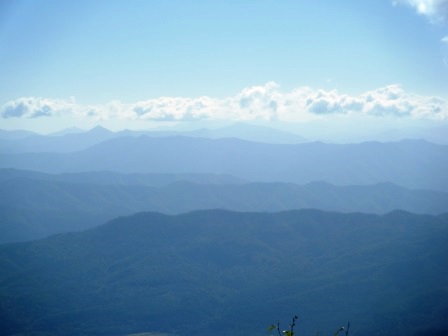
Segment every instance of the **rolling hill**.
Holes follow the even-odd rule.
[[[175,335],[207,334],[223,335],[264,334],[268,325],[278,320],[287,321],[293,313],[299,315],[297,331],[304,335],[333,333],[336,328],[351,320],[353,335],[434,335],[448,332],[447,255],[448,215],[426,216],[396,211],[385,215],[345,214],[307,210],[273,213],[238,213],[219,210],[209,210],[174,216],[151,213],[143,213],[117,219],[97,228],[79,233],[64,234],[33,242],[0,246],[0,321],[3,335],[125,335],[133,333],[158,332]]]

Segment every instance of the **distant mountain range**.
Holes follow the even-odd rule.
[[[425,214],[439,214],[448,211],[448,193],[425,190],[409,190],[390,183],[384,183],[366,186],[336,186],[322,182],[315,182],[301,186],[287,183],[246,183],[230,176],[200,175],[127,175],[115,173],[88,173],[55,175],[7,169],[0,171],[0,210],[2,214],[0,221],[0,242],[22,241],[45,237],[52,234],[77,230],[95,226],[121,215],[127,215],[141,211],[156,211],[171,214],[177,214],[199,209],[225,209],[241,211],[276,211],[311,208],[344,212],[359,212],[383,214],[398,209]]]
[[[12,130],[12,131],[0,129],[0,135],[1,143],[2,143],[6,140],[16,140],[21,139],[32,136],[38,135],[39,134],[30,131],[22,130]]]
[[[23,131],[0,131],[0,326],[0,335],[54,336],[205,335],[264,335],[268,325],[280,320],[286,327],[292,315],[299,315],[298,331],[299,335],[330,335],[349,320],[352,325],[350,335],[393,336],[397,335],[438,336],[447,334],[448,228],[448,146],[417,140],[347,144],[307,143],[300,136],[264,127],[236,124],[229,127],[182,132],[157,130],[112,132],[100,127],[87,131],[73,129],[45,136]]]
[[[48,147],[61,152],[85,149],[86,145],[83,139],[79,145],[73,144],[74,135],[101,133],[109,133],[109,139],[114,137],[146,135],[155,137],[178,136],[201,137],[213,139],[224,138],[236,138],[249,141],[266,143],[287,144],[294,144],[307,142],[320,141],[330,143],[356,143],[370,141],[395,142],[407,139],[420,139],[439,144],[448,145],[448,125],[441,123],[429,123],[425,126],[389,127],[371,125],[371,128],[356,129],[352,124],[316,121],[304,123],[295,123],[269,122],[269,124],[254,124],[247,122],[239,122],[228,125],[221,123],[199,127],[195,129],[184,129],[178,126],[158,128],[143,130],[125,130],[114,132],[99,126],[86,131],[75,127],[64,129],[47,135],[43,135],[28,131],[18,130],[10,131],[0,130],[0,151],[34,151],[49,150],[40,145],[46,141]],[[50,143],[53,142],[68,143],[66,147]],[[17,140],[24,139],[14,144],[5,140]],[[53,137],[50,141],[41,139],[46,137]],[[99,142],[92,140],[89,146]],[[105,140],[99,136],[98,140]],[[36,144],[31,141],[36,139]]]
[[[411,140],[388,143],[371,142],[341,145],[318,143],[310,143],[291,145],[269,144],[258,143],[235,139],[213,139],[182,137],[121,137],[105,141],[81,151],[70,153],[20,153],[0,155],[0,168],[13,168],[53,173],[93,171],[111,171],[123,173],[152,173],[191,174],[206,173],[231,175],[241,179],[262,182],[287,182],[303,184],[315,181],[323,181],[338,185],[356,185],[389,182],[409,188],[426,189],[448,191],[448,146],[436,145],[425,141]]]
[[[10,131],[0,130],[0,152],[7,153],[53,152],[62,153],[66,153],[83,150],[89,147],[107,140],[123,137],[134,137],[144,135],[154,137],[185,136],[207,138],[211,139],[228,138],[237,138],[250,141],[270,143],[283,143],[287,144],[296,143],[301,143],[306,141],[303,137],[271,128],[262,126],[256,126],[248,124],[236,123],[236,124],[216,129],[202,129],[190,131],[170,131],[164,130],[135,131],[125,130],[117,132],[113,132],[103,127],[98,126],[88,131],[84,131],[79,129],[69,129],[48,135],[42,135],[26,131]]]
[[[99,185],[135,185],[159,187],[182,181],[203,184],[238,184],[247,183],[248,181],[228,175],[212,174],[166,174],[168,173],[126,174],[118,173],[110,171],[104,171],[73,173],[50,174],[41,172],[12,169],[0,169],[0,182],[16,179],[32,179],[46,181],[76,183],[83,183]]]
[[[448,331],[448,294],[446,288],[448,281],[448,216],[415,215],[397,211],[382,216],[359,214],[342,214],[308,210],[273,213],[237,213],[220,210],[209,210],[174,216],[151,213],[143,213],[117,219],[95,229],[79,233],[65,234],[34,242],[0,246],[0,323],[3,335],[57,336],[88,335],[126,335],[134,333],[155,332],[176,335],[263,335],[270,324],[281,321],[286,328],[292,314],[300,316],[295,330],[301,335],[332,335],[336,329],[350,321],[352,335],[394,336],[399,335],[445,335]]]
[[[129,134],[112,132],[102,127],[99,126],[85,132],[63,132],[53,135],[47,135],[33,134],[26,136],[18,137],[18,132],[10,131],[9,136],[5,136],[8,132],[3,131],[3,134],[0,134],[0,152],[7,153],[35,153],[48,152],[67,153],[86,149],[93,145],[121,136],[129,136]]]
[[[299,135],[264,126],[248,124],[246,123],[237,123],[227,126],[213,129],[205,128],[189,131],[154,131],[146,135],[171,136],[180,136],[199,137],[212,139],[229,138],[236,138],[249,141],[265,143],[282,144],[294,144],[307,142],[306,138]]]

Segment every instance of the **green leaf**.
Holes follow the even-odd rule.
[[[276,326],[275,325],[271,325],[268,329],[268,333],[269,332],[276,328]]]

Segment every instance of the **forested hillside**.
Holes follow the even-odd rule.
[[[446,315],[448,298],[447,290],[448,216],[417,215],[397,211],[385,215],[345,214],[307,210],[276,213],[239,213],[220,210],[209,210],[174,216],[151,213],[143,213],[117,219],[97,228],[84,232],[59,235],[41,241],[1,246],[0,251],[0,293],[2,330],[5,335],[123,335],[142,332],[159,332],[179,335],[204,334],[227,335],[265,334],[267,326],[279,319],[286,321],[295,313],[300,315],[297,330],[301,335],[313,335],[319,330],[322,335],[333,333],[335,327],[352,321],[352,335],[413,335],[420,331],[425,335],[436,335],[428,330],[448,331]]]

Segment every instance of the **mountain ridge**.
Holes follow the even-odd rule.
[[[448,146],[434,144],[424,141],[409,140],[391,143],[369,142],[349,145],[314,143],[287,145],[255,143],[237,139],[211,139],[180,137],[154,138],[146,136],[116,138],[100,143],[82,151],[60,154],[52,153],[4,154],[0,155],[0,167],[33,170],[50,173],[58,173],[109,170],[124,173],[167,173],[176,174],[207,173],[231,175],[244,180],[254,180],[262,182],[290,182],[301,184],[321,179],[336,185],[361,184],[370,184],[389,181],[411,189],[430,189],[448,192],[448,176],[444,173],[448,168]]]
[[[51,175],[31,172],[0,170],[0,202],[2,217],[0,221],[0,243],[41,238],[56,233],[83,229],[100,224],[115,217],[142,211],[157,211],[169,214],[178,214],[200,209],[214,209],[218,208],[236,211],[263,211],[274,212],[294,209],[313,208],[323,210],[344,212],[385,213],[398,208],[416,213],[438,214],[448,211],[448,193],[426,190],[411,190],[389,183],[385,183],[363,186],[335,186],[325,182],[317,182],[301,185],[290,183],[269,183],[236,181],[214,176],[205,178],[217,183],[206,183],[202,176],[194,176],[190,181],[169,176],[163,181],[154,182],[154,175],[139,177],[116,174],[102,178],[102,174],[85,174]]]
[[[448,330],[448,325],[443,317],[448,296],[444,288],[448,279],[447,257],[448,217],[395,212],[387,215],[344,214],[314,210],[303,210],[274,213],[244,213],[221,210],[204,210],[173,216],[149,212],[118,218],[103,225],[83,232],[62,234],[38,241],[0,246],[0,299],[8,306],[0,306],[0,315],[6,334],[23,333],[33,336],[40,332],[49,335],[125,335],[131,333],[157,331],[181,335],[214,333],[223,336],[253,332],[261,334],[273,319],[286,320],[294,311],[301,315],[299,327],[302,334],[314,333],[317,326],[322,333],[334,332],[333,326],[351,320],[353,331],[362,334],[392,336],[433,329]],[[26,310],[21,303],[26,298]]]

